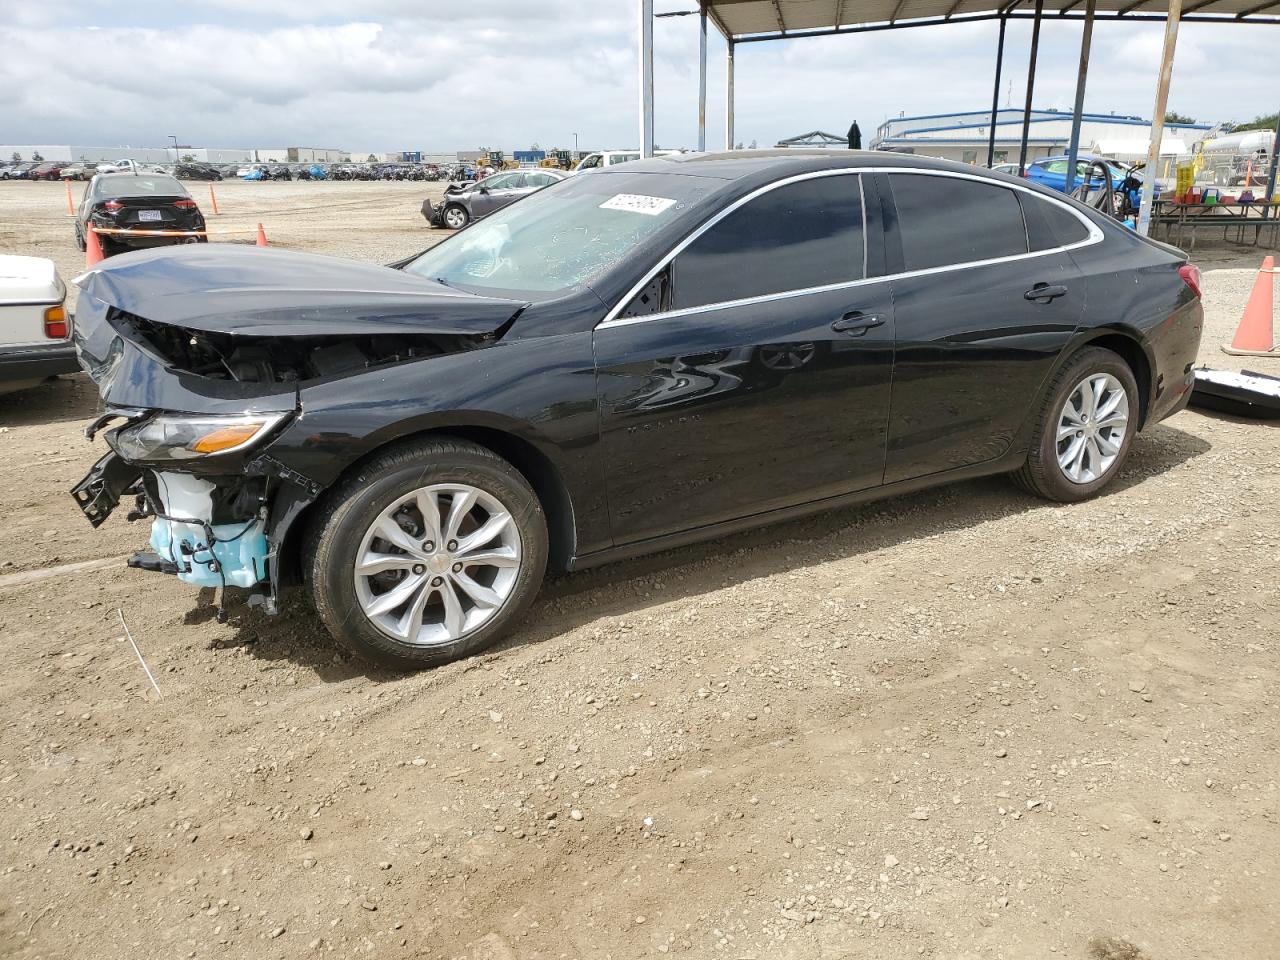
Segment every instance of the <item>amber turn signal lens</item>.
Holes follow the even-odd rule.
[[[65,310],[60,304],[46,309],[44,313],[44,325],[46,337],[50,339],[66,339],[69,335],[69,327]]]
[[[239,424],[223,427],[203,436],[190,445],[190,450],[204,454],[209,454],[224,451],[244,444],[254,437],[262,427],[262,423],[250,423],[248,424]]]

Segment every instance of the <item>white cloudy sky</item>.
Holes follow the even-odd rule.
[[[0,142],[163,145],[171,133],[187,144],[221,146],[310,145],[366,150],[571,146],[576,131],[583,147],[632,146],[637,142],[636,0],[312,0],[276,3],[271,0],[60,0],[56,3],[0,2]],[[816,128],[842,133],[857,118],[867,138],[885,117],[973,109],[989,104],[996,24],[974,23],[895,32],[739,46],[737,137],[762,144]],[[1280,107],[1280,26],[1183,25],[1169,108],[1209,121],[1248,119]],[[1155,24],[1098,24],[1087,110],[1149,115],[1163,28]],[[657,138],[662,145],[693,146],[696,140],[696,16],[657,21]],[[1042,37],[1036,105],[1070,109],[1080,26],[1049,20]],[[1015,22],[1009,32],[1005,96],[1021,104],[1030,26]],[[708,145],[723,145],[723,45],[712,31]],[[695,0],[657,0],[658,11],[693,8]]]

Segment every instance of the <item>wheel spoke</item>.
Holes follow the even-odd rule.
[[[1079,476],[1074,472],[1084,443],[1084,437],[1075,437],[1068,446],[1066,450],[1059,454],[1059,463],[1063,470],[1075,479]]]
[[[1090,411],[1092,416],[1096,417],[1104,395],[1107,385],[1107,381],[1105,377],[1097,377],[1089,384],[1090,392]]]
[[[1102,471],[1102,455],[1096,437],[1089,437],[1087,445],[1088,456],[1091,472],[1094,478],[1101,475]]]
[[[477,492],[474,488],[468,488],[465,492],[455,493],[452,499],[445,532],[444,540],[451,540],[457,537],[459,529],[463,520],[476,504]]]
[[[1102,454],[1106,456],[1113,456],[1119,453],[1120,447],[1119,443],[1100,433],[1095,437],[1095,443]]]
[[[367,613],[372,616],[379,616],[398,609],[414,596],[415,591],[423,588],[426,582],[425,576],[409,576],[389,590],[373,598],[366,608]]]
[[[1064,422],[1059,425],[1057,440],[1061,441],[1075,436],[1081,429],[1078,424]]]
[[[476,604],[488,608],[495,608],[501,605],[502,597],[495,591],[477,582],[465,573],[457,573],[452,575],[453,579],[462,590],[467,593]]]
[[[356,569],[357,574],[364,576],[371,576],[383,572],[399,570],[409,570],[413,565],[416,559],[403,554],[390,554],[370,552],[365,554]]]
[[[376,529],[376,534],[384,540],[414,555],[420,554],[419,544],[405,531],[398,524],[392,516],[385,516],[379,520]]]
[[[1113,413],[1104,419],[1100,419],[1096,424],[1097,428],[1100,430],[1108,428],[1122,427],[1127,424],[1127,413]]]
[[[484,524],[478,529],[459,542],[458,551],[462,553],[485,546],[501,533],[511,521],[510,515],[504,512],[491,514]]]
[[[424,583],[415,596],[406,614],[399,622],[397,626],[402,638],[411,643],[416,641],[422,629],[423,623],[424,610],[432,591],[428,586]]]
[[[519,558],[515,550],[509,547],[502,547],[491,549],[478,549],[473,552],[458,555],[457,560],[467,566],[474,565],[501,567],[514,567],[519,565]]]
[[[432,490],[425,489],[417,491],[416,503],[423,520],[424,528],[422,535],[424,540],[430,540],[438,543],[443,539],[441,535],[441,519],[437,494]]]
[[[455,639],[461,636],[464,627],[465,617],[460,601],[451,582],[447,578],[439,589],[444,607],[444,617],[443,624],[450,639]]]
[[[1098,408],[1096,412],[1096,420],[1100,422],[1113,415],[1125,399],[1125,395],[1123,390],[1115,390],[1103,402]]]

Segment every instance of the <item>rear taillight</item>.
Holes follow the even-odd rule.
[[[50,339],[63,340],[69,337],[69,326],[64,306],[58,305],[46,309],[43,316],[45,336]]]
[[[195,209],[197,205],[195,201],[191,199],[179,199],[174,202],[174,206],[181,209]]]
[[[120,201],[114,200],[108,200],[103,205],[104,209],[111,212],[117,212],[122,209],[124,205]]]
[[[1186,263],[1179,267],[1178,273],[1197,298],[1201,298],[1201,272],[1194,264]]]

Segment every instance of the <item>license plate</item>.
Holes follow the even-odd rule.
[[[160,221],[164,218],[162,211],[156,210],[140,210],[138,213],[138,221]]]

